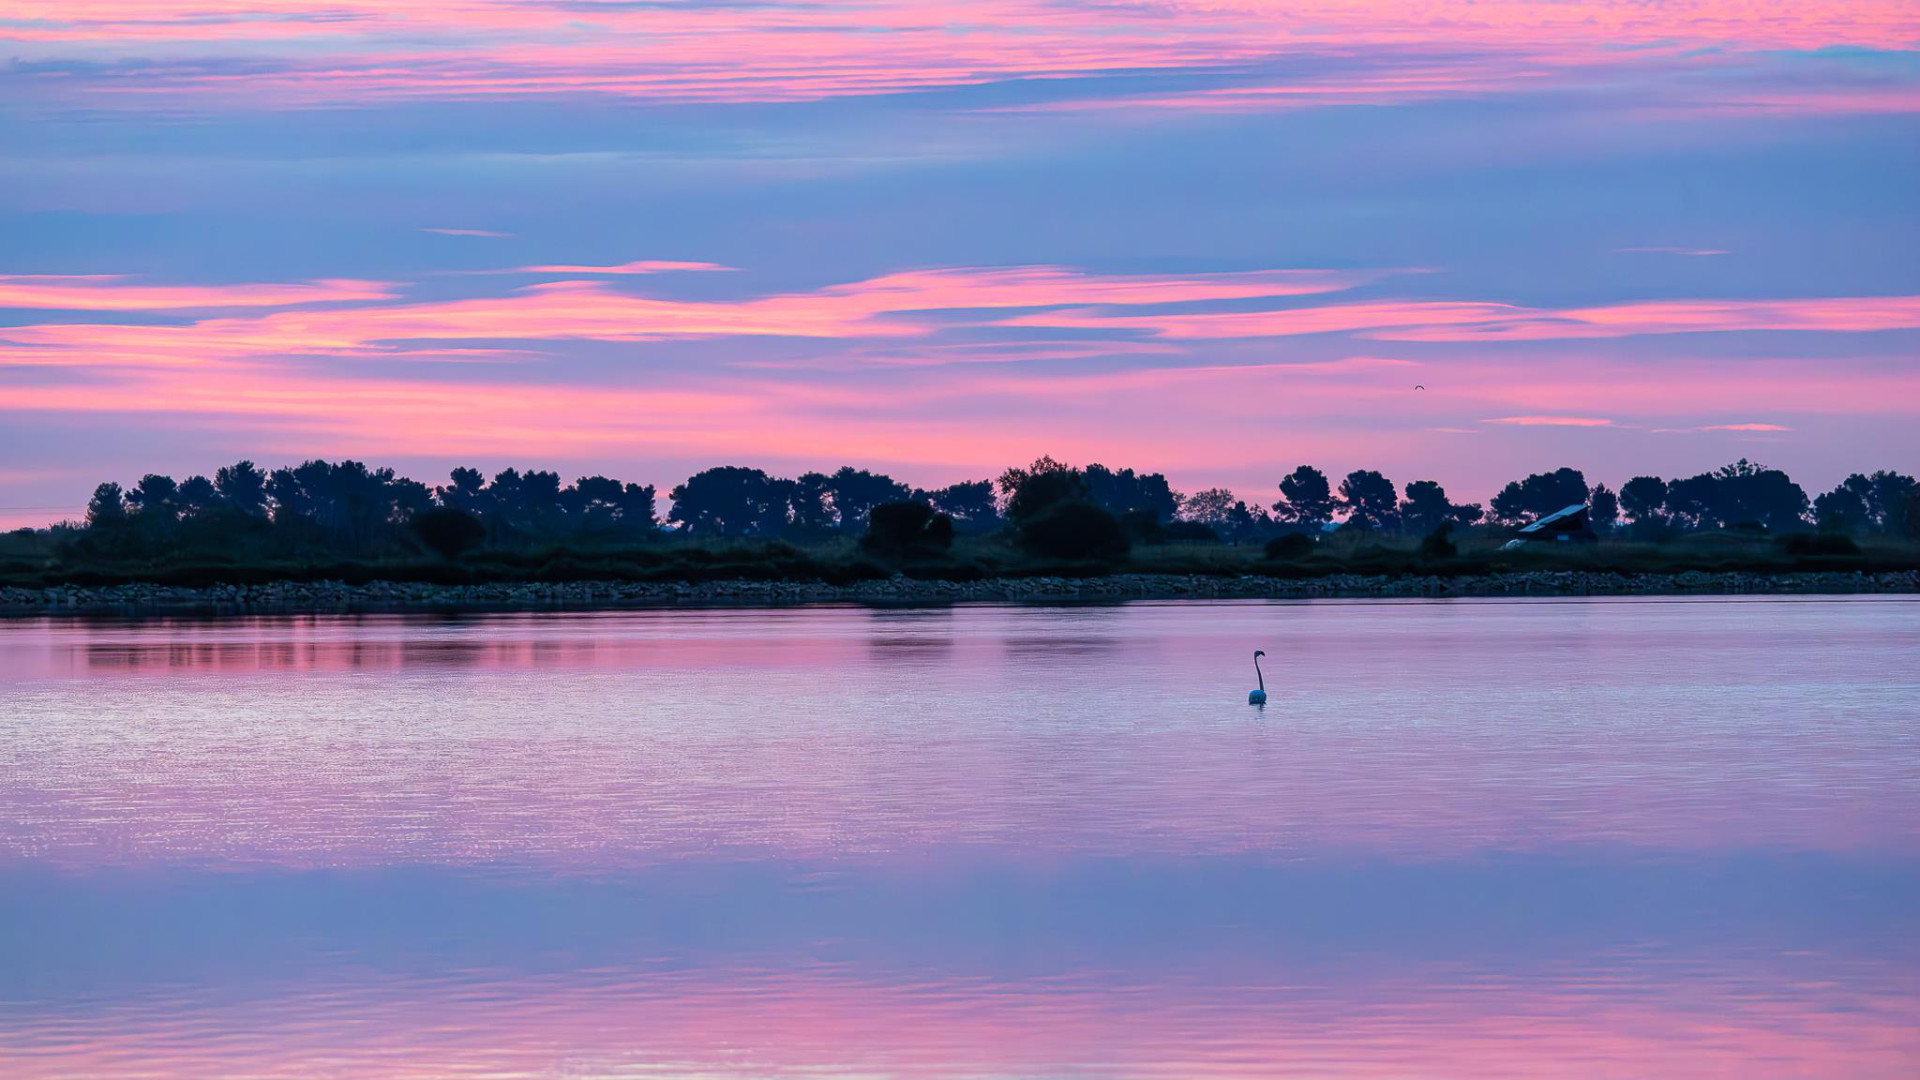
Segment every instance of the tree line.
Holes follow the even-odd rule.
[[[362,559],[431,550],[450,557],[481,546],[505,549],[636,543],[673,531],[693,536],[806,540],[858,535],[870,551],[896,554],[945,549],[957,533],[999,533],[1038,555],[1103,558],[1124,553],[1131,544],[1183,540],[1259,541],[1338,529],[1425,536],[1450,530],[1509,529],[1572,505],[1586,504],[1595,532],[1655,541],[1687,531],[1740,530],[1772,534],[1807,531],[1911,537],[1920,531],[1920,483],[1896,471],[1855,474],[1811,500],[1785,473],[1743,460],[1690,478],[1634,477],[1616,492],[1569,467],[1530,475],[1506,485],[1486,503],[1455,503],[1438,481],[1417,480],[1399,486],[1376,470],[1354,470],[1336,482],[1314,466],[1300,465],[1277,482],[1274,500],[1249,502],[1220,487],[1182,495],[1162,475],[1094,464],[1078,468],[1046,456],[997,476],[927,490],[854,466],[782,479],[757,468],[726,466],[703,470],[670,490],[666,515],[660,515],[654,487],[596,475],[565,482],[553,471],[505,469],[488,478],[474,468],[456,468],[435,487],[354,461],[319,461],[267,471],[248,461],[180,481],[150,473],[128,488],[109,481],[96,487],[84,523],[60,527],[84,555],[139,556],[172,549],[325,552]]]

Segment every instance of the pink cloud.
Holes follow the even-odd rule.
[[[1528,426],[1592,428],[1613,426],[1613,421],[1609,419],[1571,416],[1510,416],[1484,420],[1483,423]]]
[[[1702,257],[1723,256],[1730,253],[1724,249],[1696,248],[1669,246],[1638,246],[1612,249],[1614,254],[1665,254],[1692,257]]]
[[[1418,341],[1537,341],[1679,333],[1777,331],[1803,331],[1860,333],[1920,327],[1920,296],[1893,296],[1715,301],[1683,300],[1642,302],[1578,309],[1524,311],[1517,308],[1511,317],[1462,324],[1410,326],[1373,331],[1369,336],[1387,340]]]
[[[1090,329],[1128,329],[1176,339],[1258,338],[1348,332],[1381,341],[1434,342],[1535,341],[1606,338],[1675,333],[1777,331],[1868,332],[1920,327],[1920,296],[1891,296],[1709,301],[1687,300],[1637,302],[1576,309],[1537,309],[1497,303],[1462,301],[1396,300],[1257,311],[1207,312],[1141,315],[1078,311],[1043,312],[1006,319],[1002,325]]]
[[[371,281],[327,279],[295,284],[247,284],[204,286],[165,286],[134,284],[120,275],[0,275],[0,308],[46,309],[125,312],[240,307],[289,307],[320,303],[342,303],[386,300],[395,296],[391,284]]]
[[[440,235],[460,237],[493,238],[508,238],[514,235],[509,233],[482,229],[431,227],[424,227],[419,231]]]
[[[201,438],[261,454],[346,453],[372,457],[483,454],[562,459],[615,455],[831,466],[847,458],[899,467],[916,482],[949,481],[1044,452],[1163,468],[1193,487],[1247,479],[1270,487],[1273,461],[1293,457],[1346,467],[1420,467],[1433,456],[1432,439],[1479,429],[1485,440],[1447,440],[1458,447],[1596,428],[1708,427],[1737,433],[1920,421],[1920,372],[1900,356],[1703,358],[1595,343],[1563,356],[1522,341],[1468,355],[1413,339],[1344,357],[1284,343],[1287,334],[1459,319],[1463,325],[1540,317],[1539,311],[1465,301],[1335,303],[1277,312],[1194,312],[1181,306],[1314,295],[1379,275],[1295,271],[1173,275],[1099,275],[1056,267],[915,270],[801,292],[694,301],[621,293],[605,282],[563,280],[497,294],[427,302],[390,299],[206,316],[165,325],[48,322],[0,329],[0,369],[41,368],[32,378],[0,380],[0,416],[30,414],[134,428],[189,424]],[[725,344],[662,362],[573,367],[576,341],[646,343],[704,340]],[[1250,326],[1273,336],[1257,363],[1211,340],[1247,334]],[[92,292],[131,291],[102,310],[134,310],[147,285],[98,278]],[[1841,300],[1847,319],[1817,316],[1820,326],[1842,327],[1880,302]],[[1727,416],[1772,416],[1768,424],[1712,422]],[[1048,332],[1007,336],[1011,326],[1033,323]],[[1510,466],[1489,449],[1485,469]],[[1116,338],[1115,327],[1152,336]]]
[[[731,301],[674,301],[614,292],[595,282],[561,281],[531,286],[505,296],[314,311],[282,311],[259,317],[208,319],[185,326],[57,324],[0,329],[0,344],[12,345],[5,358],[17,365],[184,364],[273,355],[384,355],[400,341],[547,340],[652,341],[678,338],[770,336],[837,339],[916,337],[932,334],[942,322],[933,313],[1072,305],[1147,305],[1293,296],[1341,290],[1380,276],[1376,273],[1284,270],[1181,275],[1098,275],[1054,267],[909,271],[798,294],[778,294]],[[118,310],[139,310],[142,293],[124,297]]]
[[[1714,0],[1647,5],[1608,0],[1320,0],[1302,4],[1255,0],[1197,5],[1161,0],[1119,5],[1038,0],[958,0],[938,5],[882,0],[854,5],[556,5],[539,0],[439,3],[410,0],[70,0],[52,9],[36,0],[0,0],[0,21],[15,50],[35,59],[78,56],[122,60],[111,78],[50,78],[35,85],[46,94],[106,97],[131,107],[186,96],[239,108],[386,100],[599,95],[670,101],[792,101],[1132,71],[1218,71],[1288,56],[1383,45],[1409,54],[1393,73],[1340,81],[1197,88],[1191,92],[1133,96],[1121,107],[1199,109],[1291,108],[1306,100],[1402,101],[1510,87],[1515,79],[1567,79],[1665,57],[1704,67],[1729,51],[1860,46],[1908,49],[1920,34],[1920,18],[1905,0],[1768,4],[1764,13]],[[1690,92],[1732,108],[1906,108],[1913,97],[1904,87],[1859,92],[1821,87],[1763,95],[1703,86]],[[242,55],[266,61],[240,73],[202,64],[170,66],[165,58]],[[1437,57],[1462,45],[1484,55],[1453,70]]]

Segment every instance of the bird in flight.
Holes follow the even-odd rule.
[[[1422,385],[1416,385],[1413,389],[1420,390],[1424,390],[1427,388]]]

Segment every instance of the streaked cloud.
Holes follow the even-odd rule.
[[[1645,5],[1609,0],[1473,2],[1469,0],[1321,0],[1305,5],[1262,0],[1197,4],[1155,0],[1124,4],[1037,0],[964,0],[935,6],[892,0],[856,4],[554,4],[538,0],[467,0],[451,3],[357,0],[70,0],[53,10],[33,0],[2,0],[0,36],[30,63],[70,62],[23,73],[42,92],[131,103],[189,98],[239,109],[379,101],[608,96],[672,102],[780,102],[905,93],[1020,81],[1107,80],[1119,72],[1232,77],[1176,93],[1121,94],[1131,108],[1291,108],[1311,98],[1403,101],[1486,91],[1521,77],[1561,83],[1583,71],[1637,65],[1656,55],[1712,67],[1715,53],[1832,47],[1911,48],[1920,37],[1920,18],[1904,0],[1773,2],[1763,14],[1710,0]],[[1358,47],[1405,61],[1357,80],[1247,81],[1244,74],[1284,57],[1325,57]],[[1790,88],[1733,87],[1720,100],[1732,108],[1793,107],[1800,95]],[[1898,89],[1872,93],[1872,108],[1906,100]],[[1844,95],[1816,87],[1816,107],[1834,108]],[[1442,42],[1474,49],[1474,59],[1449,58]],[[1085,109],[1096,96],[1050,107]]]
[[[123,275],[0,275],[0,308],[127,312],[246,307],[288,307],[308,304],[377,301],[391,298],[395,295],[388,283],[348,280],[322,280],[295,284],[169,285],[139,283]]]
[[[1509,416],[1505,417],[1486,419],[1483,423],[1511,425],[1526,427],[1556,427],[1597,428],[1614,426],[1612,420],[1601,418],[1569,416]]]
[[[1707,248],[1694,248],[1674,246],[1639,246],[1612,249],[1615,254],[1662,254],[1692,257],[1704,257],[1723,256],[1730,253],[1726,250]]]
[[[397,342],[574,341],[632,342],[692,338],[796,337],[844,340],[924,336],[940,328],[942,314],[1089,304],[1135,306],[1276,298],[1344,290],[1379,277],[1375,272],[1288,270],[1170,275],[1100,275],[1056,267],[911,270],[805,293],[747,297],[728,301],[673,300],[614,291],[599,282],[567,280],[539,283],[503,295],[199,320],[188,325],[51,324],[0,329],[0,364],[62,366],[203,364],[217,359],[282,355],[390,355]],[[137,311],[147,294],[131,286],[117,300],[110,285],[101,282],[97,303]],[[303,293],[267,293],[273,287],[258,287],[284,305]],[[368,299],[389,298],[383,289]]]
[[[1544,309],[1478,301],[1418,300],[1339,304],[1260,311],[1195,312],[1160,315],[1112,314],[1083,310],[1051,311],[1006,319],[1006,325],[1084,329],[1131,330],[1168,338],[1203,339],[1253,338],[1353,332],[1381,341],[1464,342],[1571,340],[1682,333],[1777,331],[1805,331],[1857,333],[1920,327],[1920,296],[1799,298],[1782,300],[1654,301],[1584,308]]]

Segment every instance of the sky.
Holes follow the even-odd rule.
[[[1920,468],[1920,12],[1910,0],[1479,0],[982,0],[759,3],[752,0],[0,0],[0,526],[78,516],[97,481],[205,473],[231,461],[354,457],[432,482],[456,464],[603,473],[667,488],[700,467],[748,463],[786,474],[856,463],[926,486],[984,477],[1037,456],[1163,471],[1183,490],[1223,485],[1262,503],[1295,464],[1442,481],[1456,499],[1482,499],[1514,477],[1569,464],[1615,486],[1635,474],[1686,475],[1743,457],[1785,469],[1816,491],[1857,470]]]

